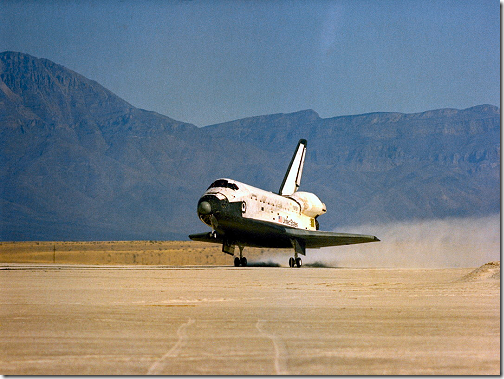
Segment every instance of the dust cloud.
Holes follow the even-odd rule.
[[[488,262],[495,261],[500,261],[500,214],[477,218],[454,218],[439,220],[430,220],[383,224],[381,225],[374,224],[335,229],[338,232],[369,234],[377,236],[382,242],[356,245],[331,247],[319,249],[309,249],[303,260],[304,265],[315,264],[319,267],[398,268],[439,268],[478,267]],[[285,265],[285,255],[280,256],[275,254],[271,259]]]
[[[500,260],[500,214],[478,218],[456,218],[407,222],[378,225],[364,225],[343,230],[339,229],[339,232],[370,234],[376,235],[382,242],[326,248],[309,252],[310,257],[309,261],[315,260],[323,262],[330,266],[345,267],[441,268],[462,267],[477,267],[488,262]]]

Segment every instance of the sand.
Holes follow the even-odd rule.
[[[0,242],[0,262],[9,263],[50,263],[63,264],[134,265],[171,265],[175,266],[188,265],[233,265],[233,257],[221,252],[222,245],[191,241],[94,241],[90,242],[68,241],[34,241],[30,242]],[[247,248],[246,251],[248,260],[259,261],[269,251],[264,249]],[[286,263],[289,255],[286,255]]]
[[[146,374],[284,374],[297,375],[320,374],[341,375],[402,374],[441,375],[500,374],[500,264],[493,263],[486,267],[449,269],[379,269],[254,267],[240,268],[225,266],[164,266],[31,263],[5,263],[0,265],[0,323],[0,373],[5,375]]]

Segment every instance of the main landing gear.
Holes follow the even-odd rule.
[[[289,267],[298,267],[298,268],[302,266],[302,261],[300,257],[290,257],[289,260]]]
[[[302,261],[299,255],[304,255],[306,254],[305,243],[303,240],[293,239],[290,240],[290,241],[294,249],[294,257],[289,258],[289,267],[296,267],[300,268],[302,265]]]
[[[241,267],[246,267],[247,265],[247,261],[246,257],[243,256],[243,251],[244,247],[239,245],[238,245],[240,252],[240,257],[235,257],[234,260],[234,266],[236,267],[243,266]]]

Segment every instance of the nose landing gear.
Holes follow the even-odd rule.
[[[244,247],[239,245],[238,245],[240,253],[240,257],[235,257],[234,260],[234,266],[236,267],[243,266],[241,267],[246,267],[247,265],[247,261],[246,257],[243,256],[243,251]]]
[[[302,266],[302,261],[300,257],[293,258],[295,257],[290,257],[289,260],[289,267],[298,267],[298,268]]]
[[[234,262],[234,266],[236,267],[243,266],[243,267],[247,266],[247,259],[245,257],[239,258],[240,257],[235,257]]]

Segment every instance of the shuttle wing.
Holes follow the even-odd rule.
[[[323,247],[356,244],[381,241],[373,235],[367,235],[329,232],[323,231],[314,231],[282,227],[273,225],[279,229],[277,235],[272,235],[277,241],[283,238],[286,242],[285,248],[289,246],[289,241],[298,241],[303,248],[303,256],[305,248],[319,248]],[[192,240],[203,242],[219,243],[223,243],[223,238],[218,235],[213,235],[209,232],[205,233],[193,234],[188,237]],[[259,229],[270,223],[257,222]],[[245,243],[243,245],[256,246],[258,245]],[[257,231],[259,236],[261,234]],[[270,233],[272,231],[268,229]]]
[[[282,183],[279,191],[279,195],[286,196],[292,195],[299,188],[304,164],[306,149],[307,141],[304,139],[300,139],[298,144]]]
[[[223,243],[223,239],[218,236],[213,236],[211,232],[208,232],[204,233],[192,234],[188,237],[192,240],[202,242],[206,242],[219,244]]]
[[[286,233],[292,238],[303,241],[306,248],[317,248],[330,246],[334,246],[356,244],[381,241],[376,236],[356,234],[340,233],[321,231],[314,231],[295,229],[288,228],[290,229],[286,229]]]

